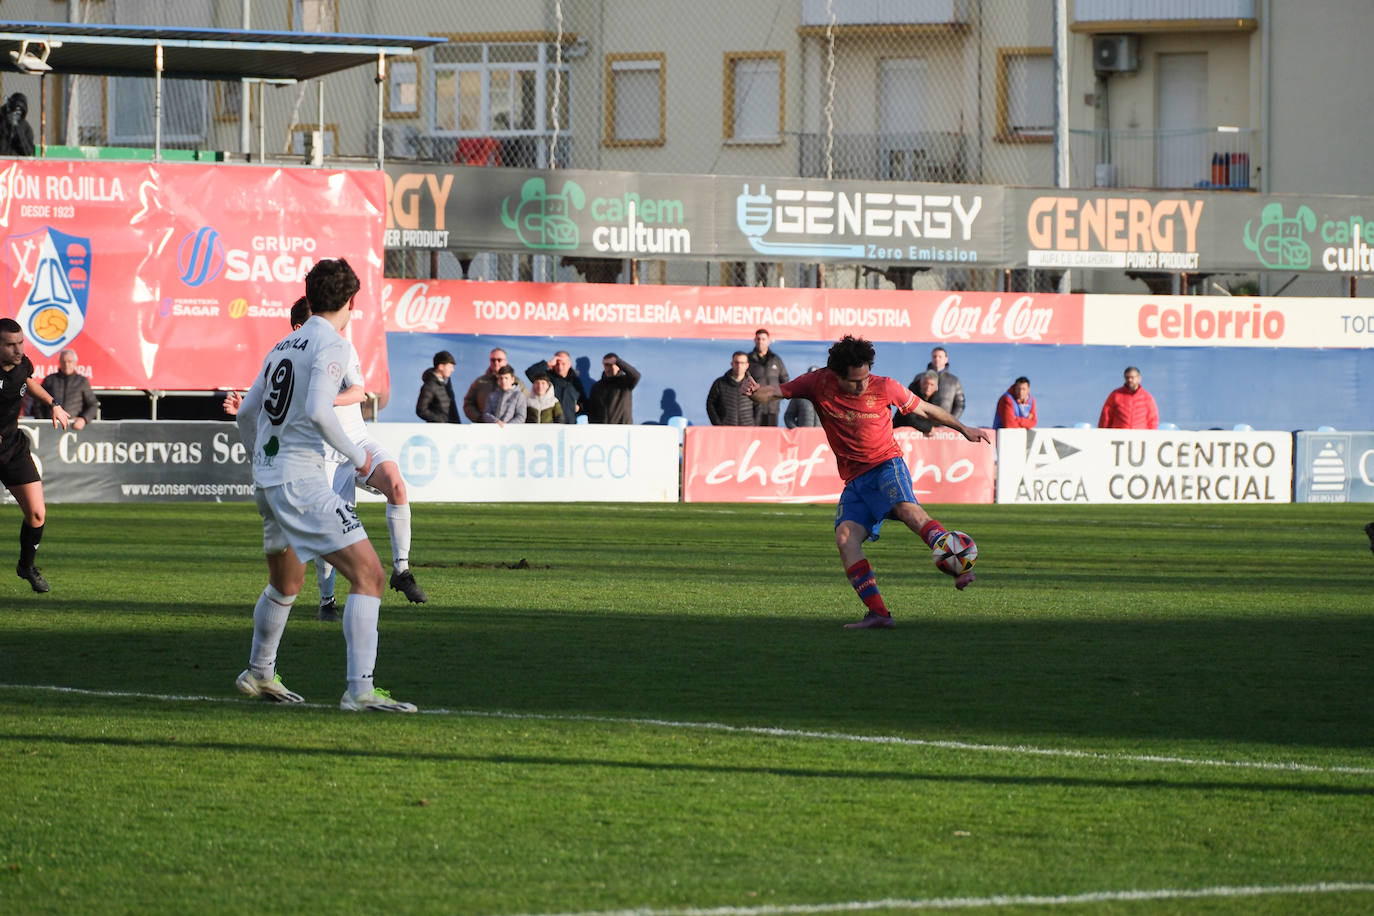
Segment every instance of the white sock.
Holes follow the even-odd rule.
[[[275,661],[280,641],[293,603],[296,597],[283,595],[269,584],[260,595],[254,609],[254,631],[250,656],[250,670],[260,679],[271,679],[275,673]]]
[[[320,600],[320,604],[324,604],[333,599],[335,594],[335,574],[334,567],[325,560],[318,558],[315,561]]]
[[[373,671],[377,654],[378,636],[377,627],[381,598],[350,593],[345,602],[342,625],[347,647],[347,679],[349,692],[355,697],[365,695],[373,689]]]
[[[400,573],[408,570],[408,555],[411,543],[411,512],[408,504],[396,505],[388,503],[385,508],[385,515],[392,548],[394,572]]]

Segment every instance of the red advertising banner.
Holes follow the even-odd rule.
[[[686,287],[682,286],[387,279],[383,286],[382,303],[387,331],[523,336],[733,339],[751,336],[755,328],[767,326],[777,339],[827,340],[855,332],[875,341],[931,340],[989,343],[1082,344],[1084,296],[957,291],[858,290],[762,287]]]
[[[833,455],[821,428],[776,429],[757,427],[688,427],[685,435],[683,501],[688,502],[836,502],[843,486]],[[894,432],[910,470],[916,495],[924,503],[992,503],[995,484],[995,448],[990,442],[971,443],[951,431],[937,430],[930,439],[911,429],[899,429]]]
[[[61,349],[76,349],[81,371],[98,388],[200,390],[250,385],[268,348],[289,330],[289,307],[303,292],[303,277],[318,259],[346,257],[363,282],[348,331],[358,349],[369,390],[386,394],[389,376],[379,307],[385,192],[380,172],[179,164],[15,161],[0,167],[0,242],[3,246],[4,315],[17,319],[27,338],[26,351],[40,375],[55,370]]]

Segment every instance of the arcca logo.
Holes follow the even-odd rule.
[[[510,197],[503,199],[501,219],[504,225],[515,232],[525,247],[538,250],[569,250],[577,248],[579,243],[579,229],[571,215],[574,209],[582,210],[586,203],[586,195],[582,188],[573,181],[565,181],[561,193],[549,194],[544,178],[530,178],[522,186],[520,199],[512,214]]]

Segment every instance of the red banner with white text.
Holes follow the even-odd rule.
[[[80,370],[98,388],[197,390],[248,386],[258,371],[267,349],[289,331],[289,307],[303,292],[303,277],[316,260],[346,257],[363,283],[348,331],[359,352],[368,389],[385,394],[389,381],[379,301],[385,198],[381,172],[212,165],[14,160],[0,168],[0,242],[3,246],[4,315],[17,319],[26,335],[26,351],[41,376],[55,369],[61,349],[76,349]]]
[[[852,332],[874,341],[930,340],[984,343],[1082,344],[1084,296],[957,291],[824,289],[761,287],[695,287],[646,285],[387,279],[383,286],[382,303],[387,331],[522,336],[733,339],[750,337],[757,327],[768,327],[775,339],[830,340]]]
[[[836,501],[844,485],[822,428],[777,429],[757,427],[687,427],[685,436],[683,502],[766,502],[791,503]],[[948,430],[936,430],[929,438],[909,428],[893,431],[910,470],[916,497],[924,503],[992,503],[995,485],[995,448],[990,442],[972,443]]]

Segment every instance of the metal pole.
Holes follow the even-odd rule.
[[[1067,59],[1068,51],[1067,11],[1066,0],[1055,0],[1054,9],[1054,114],[1055,182],[1056,188],[1065,188],[1070,186],[1069,116]],[[1071,273],[1067,268],[1060,276],[1060,293],[1068,293],[1072,290]]]
[[[239,140],[240,152],[246,156],[251,152],[251,101],[250,90],[251,84],[246,80],[240,80],[239,118]],[[242,0],[242,27],[246,32],[250,27],[251,0]]]
[[[317,82],[317,116],[319,143],[320,147],[318,154],[312,152],[312,166],[318,158],[320,165],[323,165],[325,128],[324,113],[324,87],[323,76]]]
[[[156,45],[155,82],[154,143],[153,161],[157,162],[161,161],[162,123],[162,84],[163,62],[163,47],[160,43]]]
[[[378,54],[376,82],[377,86],[376,129],[377,153],[377,167],[380,171],[384,166],[384,116],[385,96],[386,60],[384,52]]]

